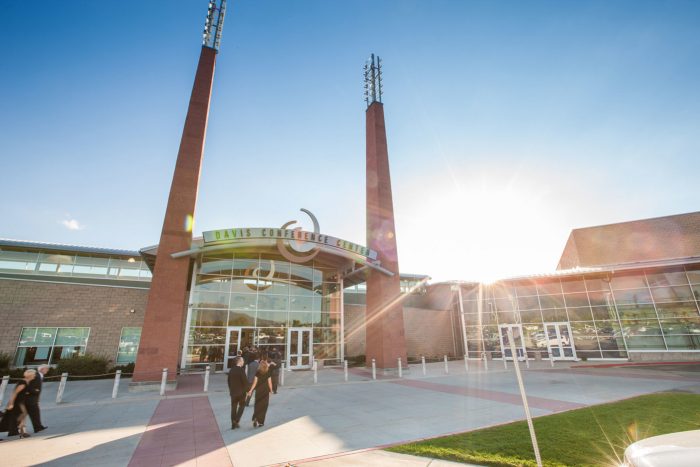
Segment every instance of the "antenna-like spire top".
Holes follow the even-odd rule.
[[[381,72],[382,63],[381,58],[372,54],[365,63],[364,68],[364,98],[368,107],[374,102],[382,102],[382,96],[383,92],[382,83],[382,70]]]
[[[223,27],[226,8],[226,0],[210,0],[203,35],[203,46],[212,48],[218,52],[220,45],[222,31]]]

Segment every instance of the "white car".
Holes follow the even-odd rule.
[[[651,437],[636,442],[628,446],[625,451],[623,466],[628,467],[695,467],[700,466],[700,430],[692,430]]]

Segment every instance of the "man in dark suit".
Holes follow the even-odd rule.
[[[27,396],[25,401],[25,405],[36,434],[46,429],[48,427],[42,425],[41,420],[41,413],[39,404],[43,381],[44,377],[49,370],[49,365],[42,365],[38,367],[36,377],[30,381],[27,387]]]
[[[248,389],[248,381],[245,370],[243,368],[244,360],[241,356],[235,357],[235,366],[229,370],[228,379],[228,385],[230,393],[231,403],[231,414],[232,430],[240,427],[239,423],[244,411],[246,398],[246,393]]]

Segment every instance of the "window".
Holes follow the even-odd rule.
[[[117,356],[115,363],[121,365],[135,362],[139,345],[141,333],[141,327],[123,327],[121,332]]]
[[[84,355],[90,330],[86,327],[65,328],[47,327],[24,327],[21,332],[14,363],[16,367],[33,366],[44,364],[55,364],[62,359],[80,355]]]

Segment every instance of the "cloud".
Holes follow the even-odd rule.
[[[79,223],[78,220],[74,219],[67,219],[60,222],[68,229],[71,230],[80,230],[84,229],[84,226]]]

